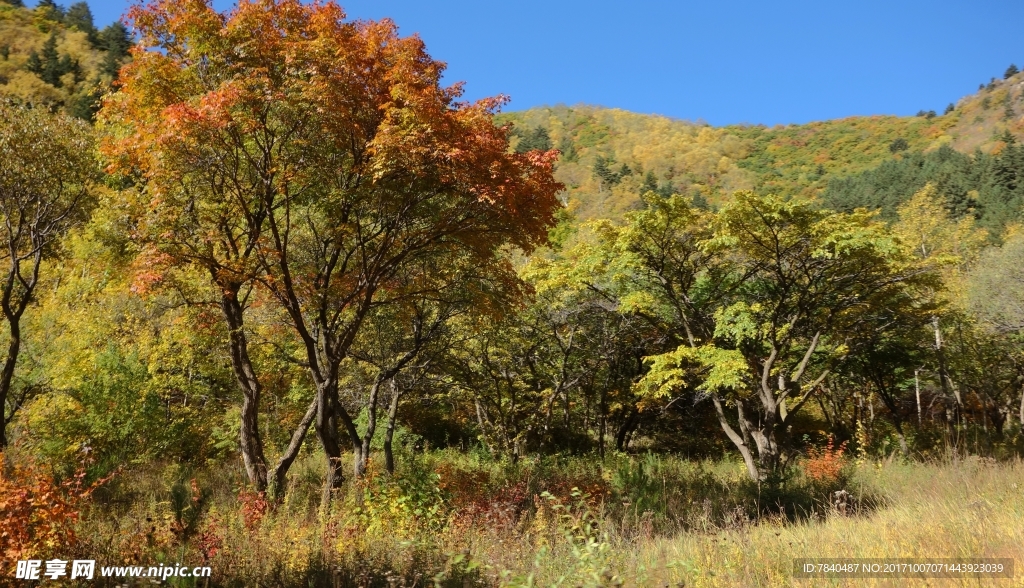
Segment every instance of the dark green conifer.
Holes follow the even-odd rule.
[[[561,154],[561,160],[567,162],[575,162],[578,158],[578,153],[576,150],[573,140],[567,135],[560,140],[558,148]]]

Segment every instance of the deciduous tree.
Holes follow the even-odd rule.
[[[0,291],[0,305],[8,332],[7,350],[0,373],[0,406],[4,410],[0,423],[0,449],[7,444],[6,429],[17,405],[8,403],[15,371],[24,336],[21,330],[22,317],[34,299],[43,260],[55,253],[60,238],[85,215],[92,183],[97,179],[98,168],[94,155],[92,132],[85,123],[60,115],[51,115],[43,110],[22,108],[0,103],[0,234],[4,275]]]

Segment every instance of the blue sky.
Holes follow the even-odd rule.
[[[1024,66],[1020,27],[1024,20],[1024,2],[1017,0],[980,0],[955,2],[948,0],[864,0],[837,2],[800,0],[610,1],[520,0],[516,2],[393,0],[353,0],[341,3],[353,19],[393,18],[403,34],[419,33],[433,56],[448,63],[447,81],[465,80],[468,99],[503,93],[512,96],[510,111],[548,104],[594,104],[721,125],[736,123],[797,123],[856,115],[885,114],[910,115],[922,109],[940,111],[950,102],[977,90],[978,84],[1000,76],[1011,62]],[[98,26],[111,22],[129,5],[125,0],[90,1]],[[231,1],[215,0],[217,8],[230,9]]]

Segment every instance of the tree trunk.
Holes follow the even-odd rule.
[[[342,469],[341,449],[338,436],[336,406],[338,402],[336,389],[332,390],[333,384],[325,382],[318,388],[317,407],[314,425],[318,438],[324,451],[327,462],[321,504],[321,509],[327,509],[331,502],[333,491],[341,487],[344,480]]]
[[[386,428],[384,442],[385,466],[388,473],[393,474],[395,470],[395,463],[393,451],[393,437],[396,427],[397,413],[400,396],[401,394],[397,388],[393,378],[391,382],[392,392],[392,397],[389,405],[387,426]]]
[[[355,455],[354,472],[355,478],[362,478],[365,474],[371,449],[372,440],[375,434],[377,421],[377,409],[380,387],[382,383],[382,379],[378,376],[373,383],[367,408],[367,425],[358,450]]]
[[[726,417],[721,399],[716,393],[711,395],[721,427],[729,439],[734,443],[741,455],[747,468],[748,474],[754,482],[760,481],[761,477],[750,448],[744,437],[739,434],[731,425]],[[746,430],[743,426],[743,415],[740,401],[737,401],[741,429]]]
[[[1021,427],[1024,430],[1024,388],[1022,388],[1021,394],[1021,398],[1019,410],[1019,416]]]
[[[243,309],[238,297],[240,286],[226,287],[221,300],[221,307],[229,328],[230,354],[236,380],[243,394],[240,434],[240,449],[248,478],[259,492],[265,491],[267,487],[267,469],[262,440],[259,432],[258,419],[261,385],[255,373],[247,348],[247,340],[243,329],[244,325]]]
[[[317,413],[318,401],[314,399],[294,432],[287,448],[270,474],[268,482],[269,486],[268,492],[272,499],[279,500],[283,498],[285,490],[285,484],[287,472],[297,456],[307,432]]]
[[[909,457],[909,448],[902,426],[901,419],[900,419],[894,415],[894,420],[893,418],[895,432],[899,443],[901,452],[904,457]]]
[[[8,396],[10,392],[17,360],[20,350],[21,337],[20,332],[20,322],[16,316],[8,316],[10,335],[10,341],[2,372],[0,372],[0,450],[6,448],[8,444],[6,429],[7,419],[5,414]]]
[[[616,449],[621,452],[625,451],[627,447],[629,437],[639,424],[639,412],[634,408],[620,427],[616,435]]]

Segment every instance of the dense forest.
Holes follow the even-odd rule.
[[[940,115],[864,117],[780,127],[707,125],[582,105],[500,113],[501,99],[464,103],[418,37],[401,37],[391,22],[348,21],[339,6],[286,0],[245,2],[227,16],[200,2],[157,1],[130,10],[135,37],[119,22],[97,30],[86,3],[29,7],[0,2],[0,187],[3,353],[0,375],[0,571],[28,558],[103,556],[111,563],[194,562],[212,566],[214,586],[633,585],[691,581],[704,585],[773,584],[801,552],[779,546],[758,569],[715,576],[716,533],[804,533],[802,524],[866,524],[899,510],[921,479],[958,479],[964,463],[989,469],[975,477],[1009,510],[971,555],[1019,556],[1017,484],[1024,441],[1024,231],[1023,75],[1013,67]],[[702,542],[669,558],[661,541]],[[957,543],[939,524],[934,544]]]

